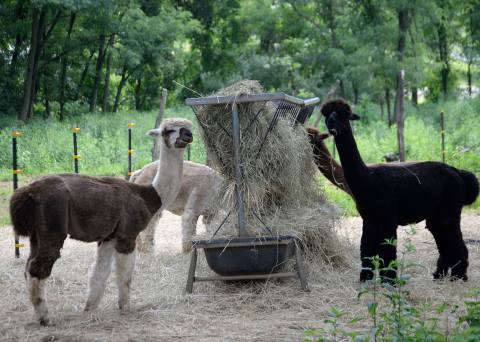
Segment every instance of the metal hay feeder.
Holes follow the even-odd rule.
[[[242,188],[244,177],[242,172],[241,139],[241,131],[238,107],[246,103],[260,102],[265,104],[270,103],[274,109],[274,113],[265,135],[256,153],[260,154],[268,135],[274,128],[279,120],[287,120],[290,125],[303,124],[313,112],[315,105],[320,102],[319,98],[301,99],[282,93],[263,93],[259,94],[243,94],[236,96],[215,96],[186,99],[186,105],[191,106],[208,140],[208,128],[203,125],[197,113],[199,109],[206,106],[219,105],[230,107],[231,113],[231,132],[222,127],[227,134],[232,138],[233,156],[232,164],[234,169],[236,206],[238,214],[238,238],[226,239],[212,239],[223,226],[231,212],[227,216],[217,229],[210,240],[201,240],[193,241],[193,247],[186,288],[187,293],[191,293],[193,289],[193,283],[200,281],[265,279],[278,278],[299,278],[303,290],[308,290],[301,252],[297,239],[291,236],[284,236],[274,235],[258,237],[248,237],[246,231],[246,221],[244,201],[244,194]],[[219,275],[205,277],[195,276],[196,269],[198,249],[203,249],[209,267]],[[295,254],[297,270],[293,272],[280,272],[286,261]],[[264,228],[272,234],[270,230],[253,209],[252,214],[263,224]],[[261,114],[260,110],[245,129],[249,129],[254,120]]]

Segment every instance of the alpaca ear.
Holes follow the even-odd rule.
[[[145,134],[152,137],[157,137],[161,135],[161,130],[158,128],[150,130]]]
[[[354,113],[352,113],[349,120],[353,121],[358,120],[360,120],[360,116]]]

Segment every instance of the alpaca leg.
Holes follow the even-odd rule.
[[[137,243],[139,252],[143,254],[152,254],[154,247],[154,240],[156,228],[161,217],[161,213],[154,215],[145,229],[141,232],[137,238]]]
[[[378,245],[377,236],[374,224],[364,221],[363,224],[361,242],[360,247],[361,261],[362,269],[360,273],[360,281],[365,281],[369,280],[373,278],[373,269],[372,258],[377,254],[378,250]]]
[[[55,262],[60,256],[60,251],[63,240],[60,245],[53,243],[48,248],[44,248],[33,251],[29,258],[27,265],[26,277],[27,285],[27,289],[29,296],[34,308],[36,318],[41,325],[47,325],[49,321],[48,316],[48,311],[45,294],[45,284],[51,273],[51,271]]]
[[[192,238],[196,231],[196,227],[198,219],[200,214],[194,211],[186,210],[182,216],[182,252],[187,253],[192,249]]]
[[[428,229],[432,234],[436,243],[439,252],[439,256],[437,262],[437,266],[435,271],[433,274],[434,279],[442,279],[448,275],[449,265],[447,256],[448,244],[442,235],[443,226],[437,220],[427,219],[426,224]]]
[[[448,274],[448,268],[451,268],[451,275],[453,280],[457,279],[468,280],[467,269],[469,264],[468,259],[468,250],[464,242],[460,226],[460,214],[456,217],[442,220],[438,222],[427,220],[427,227],[432,233],[436,242],[440,254],[437,265],[437,270],[433,273],[434,279],[442,278]]]
[[[393,262],[397,259],[396,250],[396,246],[390,242],[396,242],[397,238],[397,226],[391,225],[387,225],[382,231],[382,237],[379,243],[378,253],[380,258],[383,262],[383,267],[384,269],[379,272],[381,276],[384,281],[392,283],[396,280],[396,266]]]
[[[118,302],[119,308],[122,311],[128,310],[129,304],[129,295],[133,272],[135,266],[136,254],[136,250],[132,250],[134,251],[130,253],[120,253],[115,250],[116,270],[116,277],[119,294],[119,298]]]
[[[111,271],[112,259],[114,248],[114,240],[105,241],[99,242],[97,249],[96,259],[92,266],[90,271],[88,288],[87,293],[87,301],[84,310],[87,311],[96,309],[104,293],[106,283]]]

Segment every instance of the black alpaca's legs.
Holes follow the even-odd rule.
[[[388,268],[392,261],[396,260],[396,246],[386,242],[386,240],[396,240],[396,226],[392,224],[375,224],[364,221],[360,248],[361,254],[362,269],[360,273],[360,281],[365,281],[373,278],[373,267],[372,258],[377,255],[381,258],[380,269]],[[380,274],[383,279],[390,282],[396,278],[396,271],[393,267],[392,269],[381,270]]]
[[[383,228],[381,236],[382,236],[378,252],[380,259],[383,260],[383,268],[385,269],[380,271],[380,274],[383,280],[390,283],[394,283],[396,278],[396,272],[397,266],[393,263],[397,258],[396,252],[397,234],[397,226],[389,225]]]
[[[364,282],[373,278],[373,271],[372,271],[374,267],[371,259],[378,253],[378,249],[377,236],[374,225],[370,223],[364,221],[363,224],[361,241],[360,248],[361,260],[361,264],[362,268],[360,274],[360,281]]]
[[[453,218],[443,219],[431,219],[427,220],[427,227],[433,235],[439,251],[439,256],[436,270],[433,274],[434,279],[440,279],[448,275],[448,269],[451,268],[451,275],[453,280],[457,279],[468,280],[467,272],[468,264],[468,250],[463,240],[463,239],[460,227],[460,213]]]

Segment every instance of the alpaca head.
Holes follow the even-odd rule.
[[[165,119],[162,123],[159,128],[153,129],[147,132],[147,135],[151,136],[157,139],[163,139],[164,145],[168,148],[184,149],[187,145],[193,141],[192,128],[192,123],[188,120],[180,118],[172,118],[170,119]]]
[[[312,127],[306,127],[306,129],[310,142],[311,146],[317,146],[323,143],[323,141],[329,137],[331,135],[328,133],[320,133],[316,128]]]
[[[325,118],[326,125],[328,129],[329,133],[335,136],[342,134],[349,126],[349,120],[358,120],[360,117],[356,114],[352,112],[351,108],[348,103],[341,99],[333,100],[328,102],[323,105],[321,111]]]

